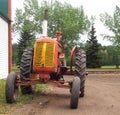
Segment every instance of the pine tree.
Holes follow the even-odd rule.
[[[99,68],[100,66],[100,59],[99,55],[100,45],[97,40],[97,36],[95,36],[96,31],[95,30],[94,25],[91,26],[91,31],[89,33],[89,38],[87,42],[87,43],[86,47],[87,45],[86,49],[87,63],[87,67],[90,68]]]

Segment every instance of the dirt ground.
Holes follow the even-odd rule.
[[[120,74],[89,74],[86,78],[85,96],[84,98],[80,98],[79,101],[78,109],[70,109],[70,94],[68,89],[65,89],[53,87],[48,88],[45,94],[41,94],[37,93],[34,95],[33,99],[30,103],[23,106],[11,112],[9,115],[66,115],[64,114],[69,115],[120,115]]]

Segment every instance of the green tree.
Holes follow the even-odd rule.
[[[100,51],[101,62],[100,60],[101,64],[102,65],[112,65],[111,62],[111,61],[108,54],[107,50],[107,46],[101,46]]]
[[[28,31],[32,33],[33,35],[38,36],[36,35],[41,33],[41,22],[42,24],[41,20],[40,16],[41,18],[41,12],[39,8],[38,1],[39,0],[25,0],[24,3],[23,11],[22,9],[16,9],[16,15],[15,20],[13,24],[13,31],[16,35],[16,33],[20,35],[22,33],[20,32]]]
[[[114,15],[108,15],[110,14],[106,13],[100,15],[100,19],[103,23],[113,34],[114,35],[111,35],[103,34],[103,37],[107,39],[113,43],[115,45],[120,46],[120,9],[117,5],[116,8],[113,14]]]
[[[120,49],[118,47],[114,46],[107,46],[107,50],[109,58],[108,59],[111,63],[111,65],[115,65],[117,69],[118,67],[119,69],[120,59],[120,53],[119,55]]]
[[[96,31],[95,30],[94,25],[92,25],[91,28],[91,30],[89,34],[89,40],[87,41],[86,48],[87,63],[87,67],[90,68],[99,68],[101,66],[100,61],[99,52],[100,48],[99,50],[100,46],[100,45],[97,40],[97,36],[95,36]]]
[[[49,12],[49,27],[48,29],[49,35],[54,35],[54,34],[57,30],[62,32],[62,40],[63,40],[67,41],[70,45],[71,46],[75,45],[79,42],[80,38],[80,34],[84,34],[87,30],[88,32],[89,25],[89,21],[87,17],[84,12],[84,10],[82,6],[79,8],[75,8],[70,5],[71,4],[65,3],[63,4],[57,1],[56,2],[51,4],[50,7],[51,8],[54,4],[54,8],[50,9]]]
[[[14,30],[14,32],[21,33],[21,29],[23,31],[27,30],[27,31],[29,30],[36,36],[41,34],[42,32],[42,28],[43,13],[46,8],[47,8],[49,13],[48,18],[48,35],[52,37],[54,37],[56,31],[61,31],[62,33],[62,40],[67,41],[70,45],[70,46],[78,43],[80,38],[80,34],[82,34],[88,31],[89,25],[90,23],[87,17],[84,12],[84,10],[82,6],[79,8],[72,7],[70,4],[66,3],[66,2],[62,4],[62,3],[56,0],[54,1],[51,0],[51,2],[43,1],[42,1],[40,6],[38,5],[38,1],[36,0],[26,0],[24,3],[24,10],[18,9],[16,11],[16,15],[15,22],[13,26]],[[28,24],[25,25],[22,23],[26,21],[27,20],[29,20]],[[22,26],[24,25],[24,27]]]
[[[104,65],[115,65],[117,69],[118,67],[119,69],[120,61],[120,56],[119,51],[120,53],[120,48],[119,48],[116,46],[111,45],[109,46],[101,46],[100,54],[101,56],[100,55],[101,59],[101,64]]]

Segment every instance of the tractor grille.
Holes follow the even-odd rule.
[[[53,67],[54,65],[54,55],[55,43],[37,43],[34,55],[34,66],[41,67]]]

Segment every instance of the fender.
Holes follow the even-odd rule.
[[[77,46],[74,46],[72,49],[71,53],[70,64],[70,71],[72,71],[72,68],[73,58],[75,55],[77,51]]]

